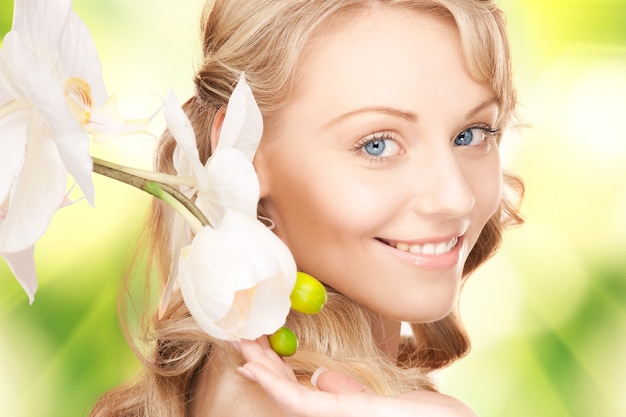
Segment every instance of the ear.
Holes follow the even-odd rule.
[[[226,110],[226,106],[223,106],[216,112],[211,125],[210,132],[210,137],[211,153],[215,152],[217,147],[222,126],[225,118]]]
[[[254,160],[254,165],[257,176],[259,181],[260,193],[260,199],[266,198],[269,194],[269,187],[268,180],[266,173],[266,165],[267,161],[265,158],[263,152],[264,148],[261,144],[256,153]]]

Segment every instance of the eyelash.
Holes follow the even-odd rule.
[[[479,123],[467,127],[462,130],[454,136],[452,140],[454,142],[458,138],[460,134],[468,130],[478,129],[483,130],[486,136],[485,140],[475,147],[481,148],[479,147],[487,146],[490,142],[486,139],[498,138],[501,133],[501,128],[494,128],[488,124],[484,123]]]
[[[375,162],[381,162],[386,160],[392,157],[378,156],[373,156],[368,154],[364,151],[364,147],[369,143],[376,141],[393,141],[399,148],[400,145],[390,132],[377,132],[370,135],[358,141],[353,147],[353,152],[359,156],[365,158],[370,161]]]

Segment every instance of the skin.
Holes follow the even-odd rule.
[[[261,186],[261,203],[276,225],[275,232],[288,244],[300,269],[369,308],[372,319],[373,333],[382,350],[392,358],[397,355],[400,321],[422,322],[441,319],[455,307],[461,285],[463,266],[483,227],[500,203],[502,175],[495,139],[483,130],[493,128],[499,112],[490,87],[473,80],[465,68],[458,34],[450,23],[412,12],[382,8],[346,21],[316,39],[305,54],[296,90],[282,111],[273,120],[268,120],[255,163]],[[366,416],[371,415],[464,417],[475,416],[464,404],[443,394],[419,391],[392,398],[376,395],[348,376],[333,371],[319,370],[312,385],[297,382],[290,368],[270,349],[266,339],[239,342],[236,346],[248,363],[236,372],[213,355],[196,388],[193,415],[318,416]],[[409,254],[403,245],[419,245],[427,253],[443,242],[450,242],[443,254]]]

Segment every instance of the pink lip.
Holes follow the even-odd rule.
[[[460,259],[460,255],[464,240],[464,235],[458,236],[458,242],[450,251],[442,254],[417,254],[411,253],[401,250],[389,245],[380,239],[376,240],[381,243],[384,248],[394,255],[419,267],[428,270],[439,270],[448,269],[458,265]],[[451,236],[448,238],[439,239],[427,241],[431,243],[436,243],[446,241],[451,239],[456,236]],[[417,244],[426,243],[426,241],[422,241]]]

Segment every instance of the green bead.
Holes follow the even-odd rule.
[[[284,357],[291,356],[296,353],[298,345],[298,341],[296,335],[289,329],[285,327],[282,327],[269,337],[270,345],[275,352],[279,355]]]
[[[296,283],[290,297],[292,309],[307,314],[315,314],[320,312],[327,300],[327,295],[326,290],[322,283],[313,277],[303,272],[297,272]]]

